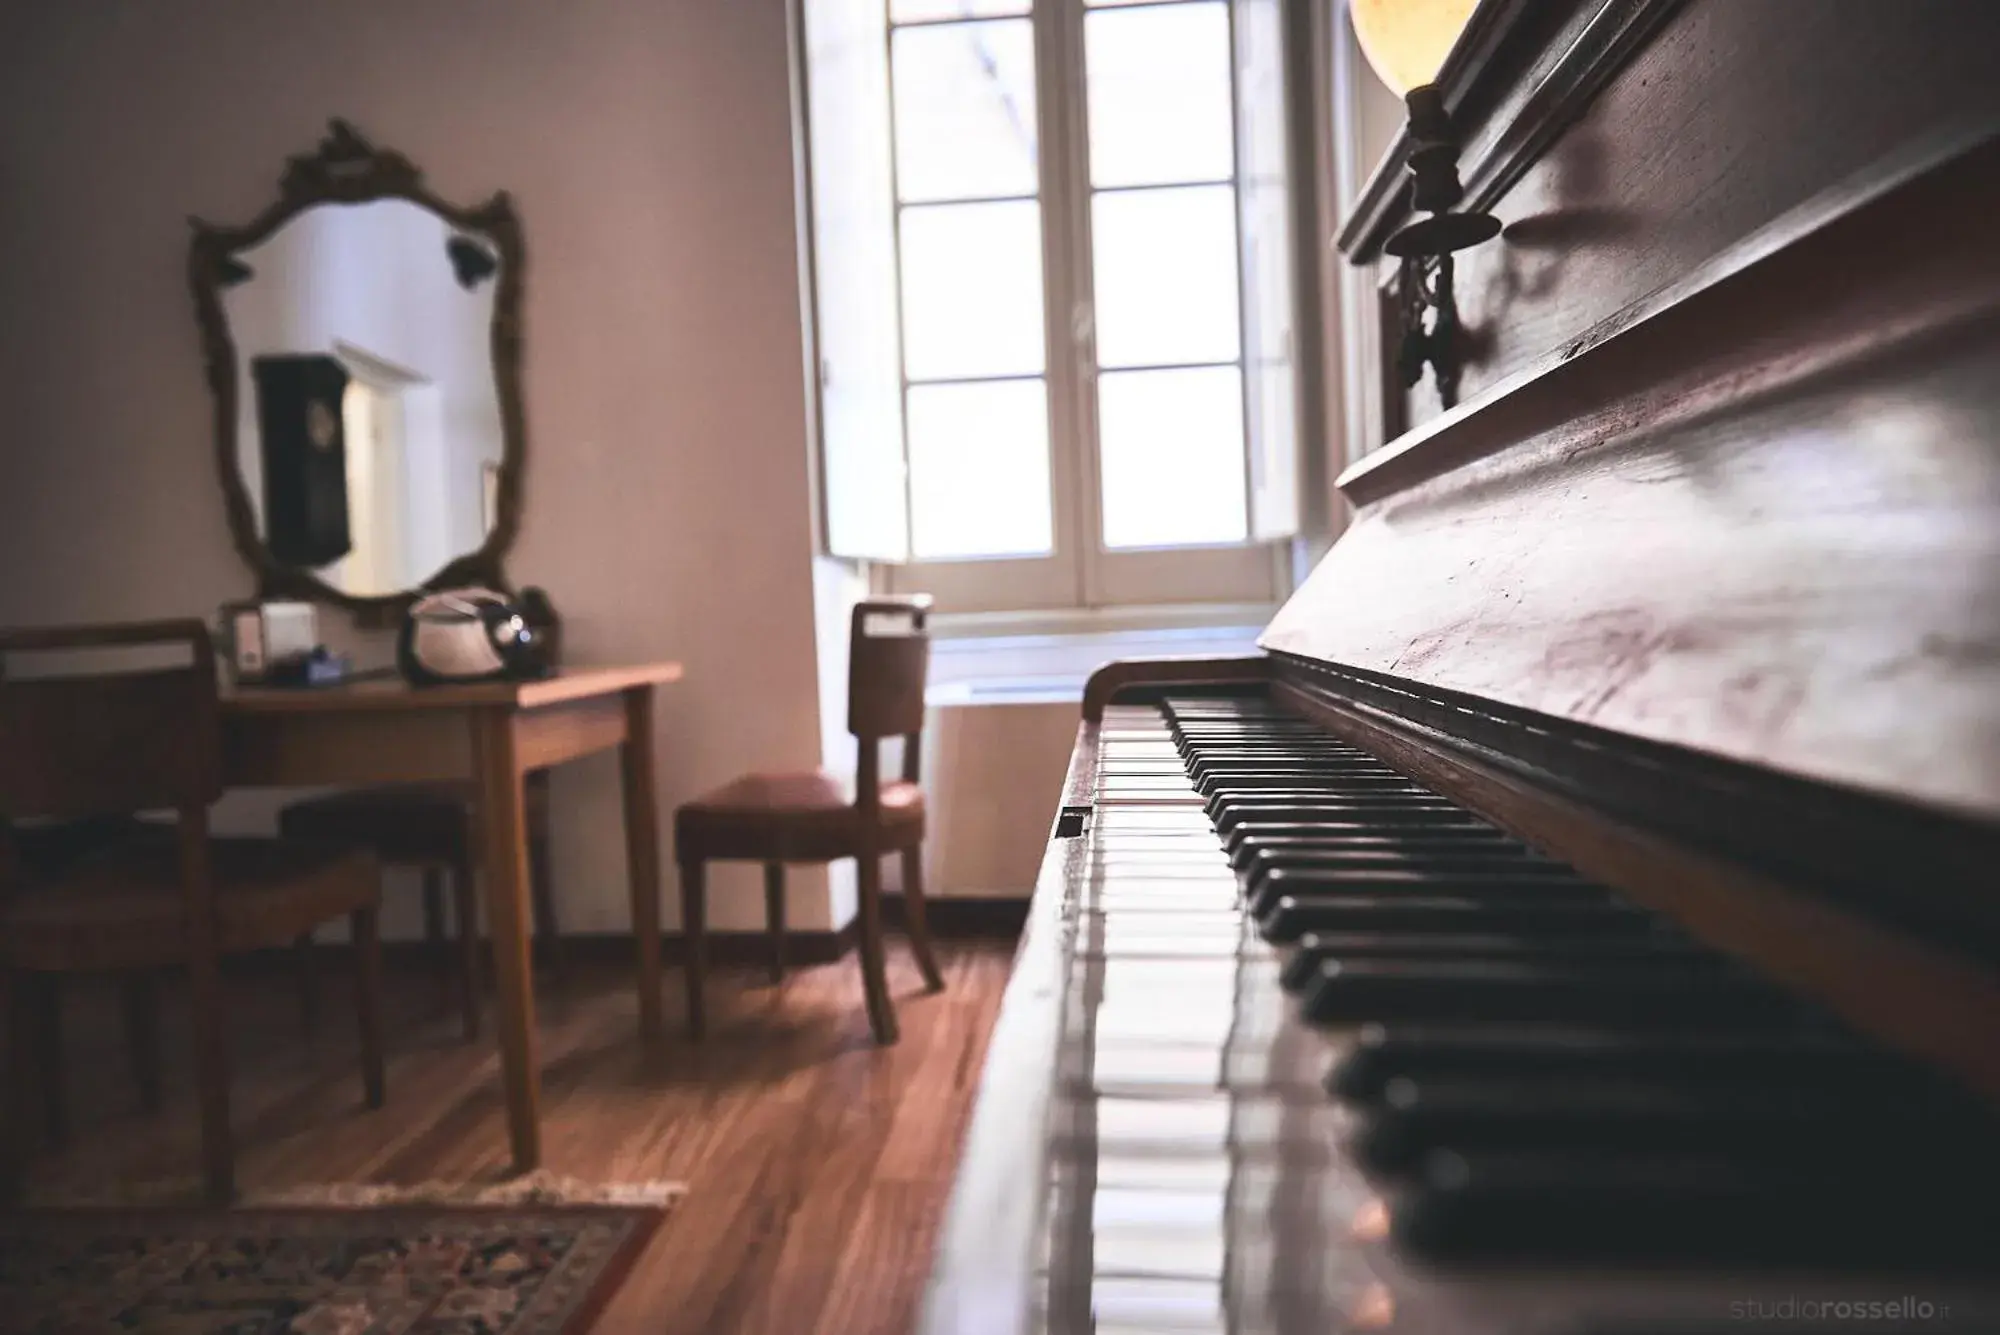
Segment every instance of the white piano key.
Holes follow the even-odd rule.
[[[1227,1147],[1233,1104],[1227,1096],[1215,1095],[1198,1098],[1176,1099],[1139,1099],[1099,1098],[1094,1109],[1097,1144],[1124,1151],[1175,1152],[1196,1153],[1221,1151]]]
[[[1215,1332],[1220,1335],[1227,1329],[1220,1286],[1216,1282],[1102,1275],[1093,1278],[1091,1298],[1095,1330],[1099,1333],[1118,1330],[1144,1331],[1154,1335],[1187,1332]]]
[[[1156,1094],[1163,1092],[1190,1095],[1216,1091],[1224,1074],[1224,1056],[1220,1044],[1100,1043],[1093,1054],[1090,1072],[1093,1088],[1104,1094]]]
[[[1095,1164],[1094,1176],[1097,1189],[1116,1188],[1141,1188],[1164,1191],[1223,1192],[1229,1187],[1235,1167],[1223,1156],[1171,1158],[1156,1156],[1131,1156],[1115,1153],[1100,1153]]]
[[[1206,1004],[1216,997],[1232,997],[1237,983],[1237,969],[1231,961],[1207,961],[1192,963],[1146,960],[1110,960],[1103,965],[1101,973],[1104,995],[1110,996],[1120,989],[1144,990],[1165,997],[1199,997],[1199,1004]]]
[[[1212,840],[1217,838],[1213,824],[1204,811],[1197,809],[1176,809],[1164,810],[1135,806],[1099,810],[1092,827],[1101,833],[1130,829],[1170,830]]]
[[[1181,959],[1234,958],[1238,948],[1234,936],[1204,937],[1200,932],[1163,932],[1147,933],[1137,930],[1130,924],[1123,924],[1116,932],[1106,933],[1098,950],[1099,957]]]
[[[1114,1227],[1137,1231],[1220,1233],[1227,1213],[1226,1184],[1223,1190],[1198,1191],[1110,1187],[1099,1178],[1092,1202],[1093,1229],[1099,1231]]]
[[[1205,883],[1192,879],[1184,881],[1141,880],[1135,881],[1114,878],[1082,887],[1076,901],[1079,910],[1099,913],[1121,921],[1129,914],[1134,922],[1153,917],[1170,918],[1196,912],[1220,917],[1240,914],[1240,896],[1234,884]]]
[[[1224,1234],[1220,1227],[1207,1231],[1117,1227],[1095,1224],[1091,1252],[1097,1275],[1194,1279],[1219,1282],[1224,1274],[1227,1249]]]
[[[1098,1009],[1095,1014],[1094,1030],[1106,1042],[1169,1042],[1177,1039],[1213,1043],[1219,1047],[1228,1037],[1232,1027],[1225,1021],[1220,1023],[1207,1017],[1186,1012],[1167,1012],[1155,1007],[1132,1004]]]

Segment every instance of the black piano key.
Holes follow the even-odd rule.
[[[1375,758],[1352,748],[1320,746],[1312,732],[1259,734],[1243,732],[1207,731],[1195,733],[1184,732],[1174,740],[1176,749],[1185,756],[1214,755],[1254,756],[1269,751],[1295,749],[1347,760],[1380,764]]]
[[[1415,831],[1398,834],[1358,834],[1319,838],[1259,837],[1238,842],[1233,848],[1226,840],[1223,848],[1238,871],[1273,870],[1293,865],[1312,866],[1461,868],[1482,866],[1561,871],[1569,875],[1567,868],[1503,840],[1483,838],[1435,838]]]
[[[1382,761],[1354,748],[1330,741],[1322,735],[1311,733],[1198,733],[1183,731],[1177,744],[1190,754],[1245,758],[1254,758],[1275,753],[1327,756],[1364,762],[1380,766]]]
[[[1416,1185],[1391,1204],[1391,1235],[1397,1244],[1429,1259],[1461,1261],[1540,1260],[1643,1261],[1650,1264],[1848,1262],[1870,1265],[1917,1264],[1926,1267],[1991,1264],[1990,1238],[2000,1235],[2000,1197],[1876,1168],[1866,1152],[1847,1157],[1837,1172],[1791,1173],[1761,1171],[1734,1158],[1697,1155],[1490,1154],[1442,1151],[1428,1158]]]
[[[1267,776],[1278,774],[1311,775],[1315,782],[1333,784],[1342,789],[1365,791],[1385,787],[1398,791],[1409,790],[1421,791],[1410,779],[1393,770],[1372,763],[1348,762],[1309,757],[1265,756],[1253,761],[1229,759],[1189,758],[1183,764],[1197,792],[1209,787],[1230,787],[1245,783],[1260,783]]]
[[[1242,751],[1209,749],[1198,750],[1186,757],[1186,764],[1191,774],[1214,773],[1255,773],[1276,769],[1303,769],[1326,776],[1388,777],[1409,783],[1408,777],[1372,758],[1348,756],[1337,752],[1289,747],[1261,747]]]
[[[1275,941],[1295,940],[1298,932],[1277,936],[1275,923],[1288,911],[1294,916],[1315,911],[1317,906],[1352,900],[1372,900],[1398,896],[1462,899],[1474,903],[1534,904],[1615,910],[1621,915],[1641,916],[1637,910],[1615,902],[1604,889],[1579,878],[1531,873],[1459,871],[1342,871],[1330,868],[1281,867],[1262,872],[1250,881],[1249,907]],[[1306,921],[1299,931],[1314,929],[1315,924]]]
[[[1207,812],[1220,837],[1229,840],[1240,832],[1276,828],[1339,830],[1353,828],[1375,829],[1386,834],[1419,833],[1429,830],[1477,830],[1498,835],[1503,833],[1453,807],[1428,799],[1365,800],[1329,800],[1315,805],[1234,803]]]
[[[1600,934],[1623,930],[1643,932],[1651,928],[1650,916],[1628,905],[1608,900],[1602,903],[1574,903],[1456,895],[1424,892],[1319,899],[1282,895],[1260,922],[1264,937],[1277,944],[1290,944],[1307,932],[1527,932],[1557,934]]]
[[[1365,755],[1316,754],[1278,746],[1261,746],[1237,751],[1208,748],[1194,748],[1182,756],[1184,763],[1190,767],[1201,764],[1227,772],[1254,774],[1282,770],[1302,773],[1315,785],[1340,783],[1349,779],[1389,778],[1414,785],[1418,782],[1398,769]]]
[[[1325,962],[1357,959],[1566,961],[1674,959],[1686,967],[1717,969],[1730,967],[1727,962],[1686,939],[1670,933],[1626,933],[1545,938],[1503,933],[1386,933],[1304,934],[1283,966],[1280,980],[1286,991],[1297,992],[1309,986]]]
[[[1318,850],[1333,852],[1356,850],[1426,850],[1452,858],[1487,857],[1502,859],[1524,858],[1546,865],[1567,867],[1498,830],[1461,821],[1453,822],[1433,819],[1383,822],[1350,815],[1313,826],[1302,823],[1254,822],[1217,835],[1232,852],[1245,852],[1259,847],[1305,854]]]
[[[1206,718],[1183,717],[1177,720],[1174,731],[1185,737],[1225,737],[1241,735],[1283,735],[1308,737],[1344,746],[1324,731],[1296,716],[1278,715],[1219,717]]]
[[[1326,791],[1343,787],[1367,787],[1373,783],[1391,783],[1429,793],[1429,789],[1405,773],[1369,759],[1328,759],[1311,755],[1289,759],[1275,755],[1259,755],[1255,759],[1201,755],[1182,755],[1182,766],[1191,768],[1200,762],[1213,772],[1203,776],[1229,788],[1232,783],[1243,783],[1264,789],[1273,785],[1265,780],[1283,776],[1299,786]],[[1278,787],[1288,787],[1288,783],[1278,783]]]
[[[1355,818],[1369,818],[1422,820],[1446,816],[1464,820],[1468,813],[1445,798],[1423,793],[1379,794],[1341,793],[1328,790],[1282,790],[1252,789],[1239,792],[1220,791],[1205,796],[1204,808],[1222,832],[1248,820],[1304,820],[1348,814]]]
[[[1360,791],[1385,784],[1434,796],[1431,790],[1395,770],[1369,762],[1336,762],[1307,758],[1288,760],[1263,755],[1254,760],[1221,760],[1209,757],[1207,764],[1209,771],[1201,781],[1223,788],[1241,786],[1259,790],[1293,787],[1324,792],[1352,788]],[[1191,767],[1199,758],[1183,757],[1184,767]]]
[[[1362,1117],[1351,1147],[1364,1168],[1381,1175],[1408,1172],[1434,1151],[1527,1152],[1698,1153],[1724,1155],[1767,1167],[1787,1159],[1805,1170],[1859,1144],[1902,1161],[1912,1172],[1945,1159],[1957,1171],[1991,1171],[1995,1157],[1981,1138],[1989,1120],[1963,1097],[1945,1095],[1934,1087],[1893,1084],[1848,1089],[1838,1098],[1773,1077],[1717,1083],[1588,1076],[1551,1080],[1498,1076],[1482,1078],[1398,1077]]]
[[[1280,844],[1297,847],[1402,846],[1410,844],[1476,846],[1519,846],[1509,835],[1481,822],[1447,818],[1390,822],[1355,818],[1352,812],[1342,812],[1318,822],[1254,821],[1239,823],[1225,833],[1217,828],[1225,847],[1232,855],[1250,845]]]
[[[1450,833],[1461,831],[1504,837],[1504,833],[1455,809],[1427,802],[1410,804],[1346,803],[1309,808],[1291,805],[1273,807],[1244,804],[1208,814],[1224,844],[1245,840],[1262,831],[1323,829],[1335,833],[1370,830],[1385,837],[1418,837],[1435,830]]]
[[[1455,841],[1423,841],[1415,835],[1397,839],[1379,838],[1362,845],[1346,841],[1306,840],[1250,840],[1241,854],[1242,862],[1269,870],[1293,867],[1335,870],[1402,867],[1456,871],[1532,874],[1575,881],[1582,879],[1565,865],[1517,844]]]
[[[1937,1079],[1908,1062],[1860,1044],[1824,1023],[1756,1031],[1684,1032],[1583,1027],[1395,1024],[1367,1026],[1328,1076],[1328,1091],[1352,1103],[1379,1101],[1389,1082],[1398,1078],[1510,1076],[1559,1078],[1574,1075],[1714,1081],[1778,1079],[1816,1090],[1895,1083],[1909,1085]]]
[[[1258,847],[1268,847],[1304,850],[1319,848],[1335,850],[1358,848],[1430,848],[1460,852],[1525,850],[1526,846],[1502,832],[1473,822],[1440,820],[1392,823],[1344,818],[1309,825],[1305,823],[1255,822],[1239,825],[1220,839],[1231,853]]]
[[[1420,789],[1398,793],[1368,793],[1293,783],[1287,787],[1234,787],[1226,783],[1205,794],[1209,817],[1224,815],[1234,807],[1255,807],[1259,809],[1291,809],[1304,820],[1343,806],[1372,811],[1383,809],[1423,809],[1464,817],[1466,810],[1449,798]]]
[[[1234,802],[1257,799],[1268,794],[1289,795],[1301,792],[1315,792],[1321,798],[1374,806],[1433,805],[1439,800],[1425,789],[1398,778],[1343,779],[1312,789],[1303,774],[1275,772],[1211,775],[1192,783],[1195,794],[1209,804],[1211,813]]]
[[[1746,975],[1680,967],[1636,968],[1629,962],[1584,963],[1367,959],[1324,963],[1303,992],[1305,1015],[1313,1023],[1332,1024],[1409,1019],[1437,1019],[1635,1024],[1723,1023],[1791,1014],[1797,1005],[1791,998]]]
[[[1175,731],[1190,736],[1216,736],[1244,733],[1296,734],[1337,741],[1315,725],[1294,715],[1279,713],[1245,715],[1179,716],[1176,721]]]
[[[1602,901],[1607,896],[1603,888],[1546,859],[1478,850],[1440,851],[1406,854],[1391,850],[1320,851],[1279,849],[1254,851],[1240,869],[1255,912],[1266,910],[1280,895],[1329,896],[1434,889],[1447,893],[1505,893],[1520,897]]]

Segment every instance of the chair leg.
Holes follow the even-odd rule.
[[[385,1099],[385,1072],[382,998],[383,972],[378,909],[370,907],[355,910],[351,915],[356,967],[356,1002],[360,1036],[365,1100],[370,1109],[382,1108]]]
[[[309,1040],[317,1033],[320,1008],[320,990],[314,934],[309,931],[298,936],[294,942],[294,956],[296,965],[301,1025],[304,1034]]]
[[[124,1033],[129,1059],[143,1112],[156,1113],[163,1107],[161,1048],[159,1022],[159,992],[155,975],[142,972],[123,976],[120,981]]]
[[[785,964],[786,907],[785,898],[785,868],[782,862],[766,862],[764,866],[764,883],[770,951],[769,969],[771,981],[775,984],[783,979]]]
[[[459,962],[457,971],[464,1037],[468,1040],[477,1039],[481,1028],[482,992],[482,968],[476,883],[469,861],[461,859],[454,864],[450,872],[454,899],[454,912],[458,932]]]
[[[860,948],[866,1005],[876,1041],[885,1046],[898,1041],[898,1025],[886,982],[881,900],[881,863],[879,854],[869,851],[858,858]]]
[[[906,930],[914,957],[929,990],[935,992],[943,989],[944,984],[933,950],[928,930],[923,875],[922,846],[918,845],[904,849],[901,856],[902,890]]]
[[[550,979],[562,979],[566,973],[566,962],[553,897],[553,883],[547,834],[544,829],[534,827],[530,829],[529,846],[531,902],[536,943]]]
[[[444,897],[444,870],[436,865],[425,865],[422,870],[422,910],[426,950],[437,976],[439,988],[439,1014],[447,1014],[452,1009],[456,985],[453,952],[446,937]]]
[[[704,1001],[706,965],[704,864],[699,861],[681,862],[679,870],[682,898],[682,926],[685,950],[684,967],[686,981],[689,1031],[693,1040],[700,1041],[705,1035]]]
[[[53,975],[42,975],[34,980],[30,993],[32,1004],[33,1039],[42,1087],[42,1113],[46,1137],[54,1147],[66,1147],[70,1141],[66,1074],[63,1049],[61,993],[59,980]]]
[[[221,974],[213,951],[194,950],[189,969],[193,1044],[201,1121],[204,1179],[210,1204],[227,1205],[235,1196],[234,1155],[230,1108],[230,1058],[225,1028],[226,1015]]]
[[[29,1029],[23,976],[9,969],[0,968],[0,1203],[13,1203],[20,1196],[30,1151],[30,1129],[33,1120],[27,1106]]]

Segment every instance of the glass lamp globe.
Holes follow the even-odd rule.
[[[1360,47],[1378,76],[1398,96],[1406,96],[1412,89],[1432,83],[1476,5],[1476,0],[1350,0],[1350,14]]]

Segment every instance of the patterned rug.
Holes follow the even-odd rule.
[[[9,1335],[465,1335],[583,1335],[666,1214],[665,1206],[526,1205],[477,1207],[402,1204],[388,1208],[259,1208],[229,1211],[161,1210],[32,1210],[0,1216],[0,1330]]]

